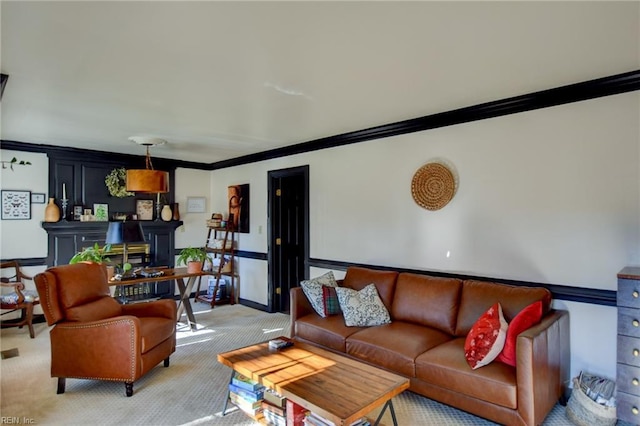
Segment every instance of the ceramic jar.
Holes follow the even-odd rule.
[[[161,218],[163,221],[167,221],[167,222],[172,220],[173,213],[171,210],[170,206],[167,204],[168,205],[164,205],[161,211]]]
[[[58,222],[60,219],[60,211],[59,207],[55,203],[55,198],[49,198],[49,202],[45,208],[45,212],[44,219],[45,222]]]

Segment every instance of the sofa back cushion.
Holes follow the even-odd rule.
[[[541,300],[543,307],[543,316],[549,311],[551,302],[551,295],[550,291],[542,287],[515,286],[485,281],[465,280],[462,284],[462,289],[455,334],[460,337],[467,335],[473,325],[484,312],[497,302],[501,304],[505,320],[509,322],[523,309],[532,303]]]
[[[387,310],[391,310],[395,289],[398,272],[394,271],[376,270],[359,267],[349,267],[344,278],[341,282],[342,286],[356,290],[360,290],[372,283],[375,285],[379,295]]]
[[[460,294],[462,286],[461,280],[453,278],[444,278],[408,273],[401,273],[398,277],[391,313],[392,320],[404,321],[432,327],[451,335],[455,334]]]

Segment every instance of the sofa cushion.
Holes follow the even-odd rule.
[[[307,280],[300,281],[300,287],[302,288],[305,295],[316,312],[322,317],[326,317],[324,307],[322,286],[337,287],[337,283],[334,276],[333,272],[330,271],[320,276]]]
[[[414,377],[415,373],[414,360],[419,355],[433,347],[450,340],[451,336],[438,330],[406,322],[394,321],[393,323],[361,330],[349,336],[346,341],[346,352],[350,355],[362,360],[409,377]]]
[[[388,310],[383,303],[378,295],[375,285],[373,283],[358,291],[352,289],[336,287],[336,292],[346,326],[375,326],[389,323],[391,322]]]
[[[511,409],[517,409],[517,395],[516,372],[515,368],[499,362],[494,362],[482,368],[472,370],[467,363],[464,354],[464,348],[465,338],[456,338],[433,348],[418,356],[415,361],[416,377],[429,383],[443,388]]]
[[[532,326],[540,322],[542,315],[542,301],[537,301],[523,309],[522,311],[515,316],[508,326],[505,343],[503,349],[496,359],[496,360],[515,367],[516,365],[516,340],[518,335]]]
[[[470,367],[474,369],[484,366],[492,362],[500,353],[504,346],[507,328],[508,325],[503,316],[500,304],[496,303],[490,308],[476,321],[465,340],[465,357]]]
[[[392,308],[390,313],[393,320],[399,320],[433,327],[452,335],[455,331],[460,292],[462,285],[461,280],[450,278],[443,278],[407,273],[402,273],[398,276]]]
[[[336,351],[344,353],[346,350],[346,338],[356,332],[364,328],[346,326],[342,317],[338,315],[325,318],[320,317],[315,314],[309,314],[295,320],[295,336],[303,340],[309,341]]]
[[[335,287],[333,287],[322,285],[322,293],[324,312],[324,317],[335,315],[342,313],[339,303]]]
[[[359,267],[349,267],[343,280],[343,286],[349,288],[360,290],[374,282],[379,295],[387,310],[391,309],[395,290],[396,280],[398,275],[398,271],[390,271],[376,270]]]
[[[462,284],[461,297],[456,326],[456,336],[461,337],[466,336],[477,319],[490,307],[498,301],[501,305],[505,319],[508,323],[525,307],[539,300],[543,303],[543,316],[548,312],[551,300],[551,293],[545,288],[507,285],[483,281],[465,280]]]

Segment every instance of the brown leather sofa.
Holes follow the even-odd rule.
[[[172,300],[161,300],[139,304],[121,305],[110,296],[106,266],[93,263],[78,263],[50,268],[34,278],[48,325],[56,325],[50,330],[51,350],[51,377],[58,377],[58,394],[65,392],[65,378],[76,378],[125,382],[126,396],[133,395],[133,382],[163,360],[165,368],[169,366],[169,358],[176,348],[176,303]]]
[[[392,323],[373,327],[347,327],[341,314],[322,318],[314,310],[300,287],[291,289],[291,338],[332,350],[410,378],[410,390],[430,398],[499,423],[509,425],[539,425],[558,401],[563,399],[569,380],[569,312],[550,309],[551,295],[546,288],[513,286],[489,282],[432,277],[424,275],[351,267],[338,285],[359,290],[371,283],[375,284],[381,299],[390,313]],[[543,317],[541,322],[518,335],[516,345],[517,367],[496,361],[473,371],[464,357],[464,345],[466,336],[477,319],[494,303],[500,302],[505,318],[508,322],[523,308],[538,300],[543,300]]]

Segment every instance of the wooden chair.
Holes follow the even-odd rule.
[[[34,339],[35,335],[33,325],[33,314],[34,306],[40,303],[38,295],[35,290],[26,290],[24,280],[33,280],[33,278],[23,273],[17,261],[9,261],[0,263],[0,267],[3,275],[0,279],[0,286],[12,288],[13,292],[0,295],[1,309],[8,311],[1,314],[3,315],[20,310],[21,314],[20,318],[4,320],[0,322],[1,328],[12,327],[17,327],[21,328],[25,325],[28,326],[30,337]],[[13,269],[7,273],[4,269]]]

